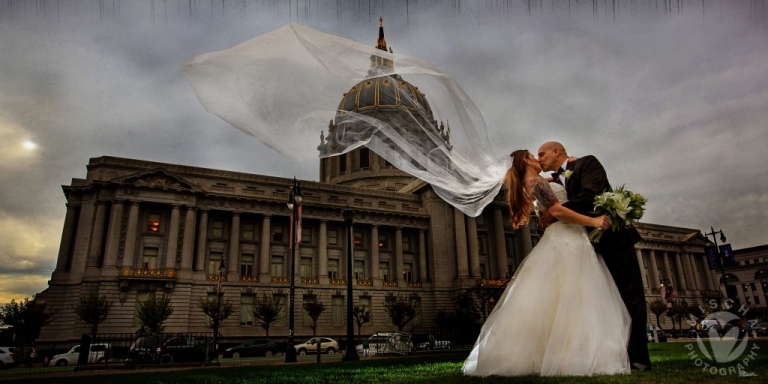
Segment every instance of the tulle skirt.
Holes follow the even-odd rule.
[[[595,254],[583,227],[557,222],[547,229],[538,244],[525,259],[485,323],[473,349],[463,367],[464,374],[474,376],[514,376],[535,374],[545,376],[614,374],[631,373],[626,349],[630,331],[631,320],[613,280],[601,257]]]

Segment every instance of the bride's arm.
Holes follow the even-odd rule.
[[[564,222],[591,227],[607,229],[610,225],[607,216],[591,217],[580,214],[564,206],[560,203],[549,185],[544,178],[538,178],[531,186],[531,193],[547,211],[550,214],[557,219]]]

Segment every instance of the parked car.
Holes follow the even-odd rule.
[[[206,360],[207,356],[206,345],[200,342],[192,336],[179,336],[167,339],[163,345],[161,352],[161,364],[192,362],[201,362]]]
[[[325,352],[329,354],[333,354],[339,350],[339,345],[338,341],[330,338],[324,337],[319,337],[320,343],[320,347],[321,353]],[[317,349],[316,338],[311,338],[304,343],[295,345],[294,347],[299,355],[306,355],[307,353],[311,353],[316,352]]]
[[[655,329],[658,337],[658,342],[667,342],[667,338],[666,335],[663,330],[659,327],[655,325],[647,325],[646,330],[647,335],[648,339],[648,342],[654,342],[653,330]]]
[[[367,354],[369,355],[394,354],[407,354],[413,350],[413,344],[411,341],[411,336],[409,333],[399,332],[381,332],[375,334],[368,338],[369,348]],[[363,346],[364,345],[360,344],[356,346],[358,354],[364,353]]]
[[[277,344],[272,341],[264,339],[252,339],[254,340],[249,340],[239,345],[224,350],[223,357],[227,358],[230,357],[234,358],[258,356],[272,356],[277,352],[278,348]]]
[[[80,353],[80,345],[76,345],[67,352],[62,354],[54,355],[49,363],[58,366],[77,365]],[[108,357],[111,350],[111,344],[91,344],[88,356],[88,364],[97,363],[104,363]]]
[[[752,328],[753,331],[756,336],[768,336],[768,322],[762,322],[755,324]]]
[[[444,340],[435,340],[434,348],[435,350],[442,349],[451,349],[452,345],[450,341]],[[430,343],[428,342],[423,342],[419,344],[417,348],[422,350],[426,350],[430,349]]]
[[[8,368],[12,368],[18,366],[18,360],[15,351],[13,347],[0,347],[0,369]]]

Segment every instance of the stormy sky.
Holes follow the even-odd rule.
[[[501,156],[521,147],[535,151],[543,141],[559,139],[573,155],[595,154],[605,165],[611,183],[643,193],[649,200],[645,222],[703,230],[722,229],[735,249],[768,244],[764,225],[768,220],[768,180],[764,169],[768,159],[768,11],[763,0],[703,0],[379,1],[344,0],[260,1],[228,0],[7,0],[0,3],[0,303],[33,295],[45,288],[55,265],[66,208],[61,186],[85,177],[88,158],[106,155],[311,180],[317,180],[317,161],[302,161],[273,151],[204,110],[178,65],[201,53],[225,49],[294,22],[374,46],[379,16],[383,17],[387,42],[397,53],[424,58],[452,76],[478,106],[486,121],[495,152]],[[317,95],[340,99],[342,95]]]

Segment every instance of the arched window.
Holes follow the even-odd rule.
[[[730,273],[726,273],[725,275],[727,279],[727,282],[730,284],[738,283],[739,281],[739,279],[734,275]],[[720,281],[721,286],[723,283],[723,277],[721,276]]]

